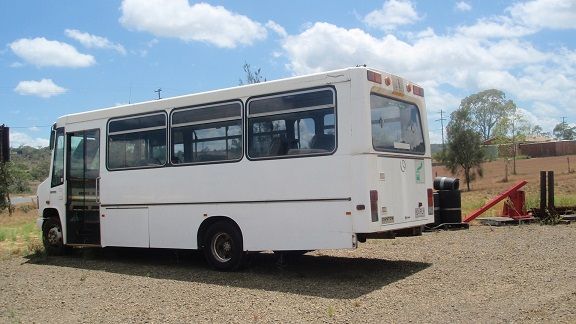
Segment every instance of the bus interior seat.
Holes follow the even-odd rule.
[[[286,155],[288,150],[288,144],[285,138],[281,137],[274,137],[271,143],[268,154],[270,156],[275,156]]]
[[[335,139],[334,135],[330,134],[315,134],[310,141],[310,148],[315,149],[319,149],[327,151],[333,151],[335,146]]]

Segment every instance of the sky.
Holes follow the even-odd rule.
[[[425,90],[431,143],[441,143],[441,115],[447,118],[466,96],[488,89],[500,89],[513,101],[528,121],[548,131],[564,120],[573,126],[576,122],[576,0],[475,1],[423,0],[364,0],[360,1],[308,0],[275,1],[263,0],[232,1],[152,0],[1,0],[0,5],[0,123],[11,127],[11,146],[47,146],[50,127],[61,115],[156,99],[160,88],[162,98],[237,86],[244,76],[243,65],[247,62],[269,80],[354,66],[362,64],[398,75],[421,85]]]

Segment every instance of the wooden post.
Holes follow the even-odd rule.
[[[545,215],[547,204],[547,180],[546,171],[540,171],[540,215],[538,216],[542,217]]]
[[[554,171],[548,171],[548,209],[552,211],[555,210],[554,193]]]

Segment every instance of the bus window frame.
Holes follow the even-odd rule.
[[[424,125],[422,121],[421,108],[417,103],[401,99],[373,91],[370,91],[369,96],[368,105],[369,109],[370,121],[370,140],[372,148],[374,151],[380,154],[391,153],[404,154],[416,156],[424,156],[426,153],[426,139],[424,135]],[[373,135],[371,121],[372,123],[372,107],[370,101],[370,96],[377,95],[378,96],[394,101],[414,106],[417,110],[419,120],[421,136],[422,136],[422,143],[424,146],[424,151],[420,152],[398,149],[387,149],[383,150],[381,149],[377,149],[374,145],[374,139]]]
[[[338,99],[336,87],[332,85],[325,85],[310,88],[306,88],[265,94],[248,98],[245,105],[245,115],[244,126],[246,134],[245,139],[245,154],[248,160],[253,161],[257,161],[281,159],[289,159],[326,156],[334,155],[338,149]],[[250,119],[252,118],[269,117],[294,113],[306,112],[327,109],[332,108],[334,112],[334,126],[328,129],[332,129],[334,133],[334,147],[332,151],[326,152],[303,154],[293,154],[279,155],[260,157],[251,157],[249,153],[249,144],[253,136],[253,134],[250,128]],[[332,91],[333,101],[332,107],[304,108],[300,108],[281,110],[265,113],[256,113],[251,116],[249,113],[250,103],[255,100],[267,98],[279,97],[287,95],[295,95],[299,93],[318,92],[323,90],[328,90]]]
[[[169,164],[168,147],[170,141],[169,136],[169,124],[168,113],[164,110],[159,110],[150,112],[138,114],[133,114],[124,116],[109,118],[106,124],[106,159],[105,163],[107,171],[111,172],[132,170],[149,169],[161,168],[165,167]],[[139,166],[135,167],[109,168],[110,144],[109,139],[110,135],[109,128],[111,122],[133,118],[143,117],[155,115],[159,115],[160,114],[164,115],[165,120],[165,124],[164,128],[165,136],[165,144],[166,146],[164,163],[161,165]],[[136,132],[126,131],[126,133],[138,133]],[[116,135],[113,131],[112,136]]]
[[[219,164],[226,163],[236,163],[242,161],[245,155],[245,137],[246,130],[244,125],[245,113],[245,106],[241,99],[236,99],[232,100],[228,100],[197,105],[179,107],[172,109],[169,115],[169,123],[168,132],[170,137],[168,141],[169,143],[169,158],[168,162],[170,166],[177,167],[181,167],[199,165]],[[192,124],[188,123],[184,126],[173,127],[172,118],[173,120],[173,114],[182,111],[207,108],[224,105],[238,103],[240,106],[240,125],[241,132],[240,137],[240,141],[242,145],[239,159],[205,161],[195,162],[173,163],[172,161],[173,151],[173,143],[172,138],[173,129],[187,127]],[[199,125],[208,125],[223,122],[224,120],[229,121],[234,121],[237,119],[224,119],[220,118],[218,119],[214,119],[204,120],[193,124],[194,126]]]

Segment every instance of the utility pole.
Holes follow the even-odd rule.
[[[567,117],[561,117],[562,119],[563,130],[562,139],[565,139],[566,137],[566,131],[567,127],[566,120]]]
[[[158,100],[162,99],[161,98],[161,93],[162,89],[160,88],[159,88],[153,92],[156,92],[158,95]]]
[[[2,124],[0,127],[0,210],[7,208],[10,216],[12,214],[12,210],[10,198],[9,191],[10,176],[8,172],[8,163],[10,159],[10,149],[9,132],[9,128]]]
[[[443,115],[443,111],[442,108],[440,112],[441,118],[435,121],[441,121],[442,140],[442,151],[444,154],[445,149],[444,132],[444,128],[443,123],[446,119]]]
[[[514,113],[512,120],[512,133],[513,153],[513,174],[515,175],[517,174],[516,169],[516,157],[517,153],[515,128],[516,110],[515,108]]]

